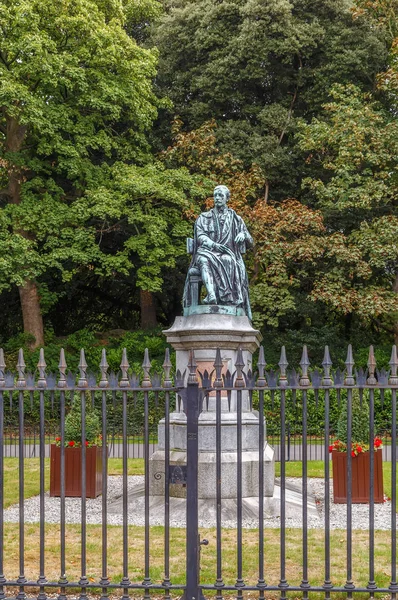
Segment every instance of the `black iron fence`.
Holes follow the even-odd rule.
[[[306,599],[314,591],[326,598],[381,593],[395,598],[398,591],[396,566],[397,454],[397,419],[396,404],[398,357],[394,346],[389,371],[377,372],[372,348],[367,372],[354,372],[354,361],[349,347],[345,373],[333,372],[329,353],[326,348],[322,371],[310,370],[305,348],[298,372],[289,370],[283,349],[278,372],[267,372],[262,349],[255,374],[246,370],[238,354],[234,372],[225,371],[218,352],[212,373],[198,373],[192,352],[185,373],[171,374],[171,363],[167,352],[162,374],[153,374],[147,354],[144,359],[141,376],[131,373],[124,353],[118,377],[109,377],[105,352],[98,377],[89,376],[82,351],[78,377],[70,376],[61,353],[59,376],[47,375],[42,352],[36,377],[26,373],[23,354],[19,354],[16,376],[7,371],[0,351],[0,598],[13,597],[23,600],[34,592],[42,600],[55,591],[61,600],[70,593],[83,599],[91,592],[99,592],[102,599],[119,590],[125,600],[131,595],[183,595],[186,600],[197,600],[204,595],[229,596],[256,592],[260,598],[300,596]],[[79,463],[80,500],[69,498],[67,480],[68,442],[65,435],[65,418],[73,403],[80,405],[82,429]],[[336,414],[345,413],[346,431],[346,503],[336,517],[332,491],[330,448],[339,433]],[[85,444],[87,414],[94,409],[100,417],[103,446],[97,453],[101,467],[99,497],[89,499],[87,477],[91,446]],[[359,454],[369,455],[369,502],[364,507],[354,503],[353,472]],[[214,472],[203,480],[202,458],[210,448],[204,443],[201,424],[209,411],[214,413]],[[49,497],[48,433],[58,440],[60,488],[55,497]],[[379,436],[384,445],[384,502],[378,505],[375,491],[376,454],[372,447]],[[38,459],[32,462],[25,450],[32,443],[31,430],[26,429],[25,412],[37,402],[39,431],[32,447],[38,447]],[[18,451],[9,459],[7,417],[11,403],[18,416],[18,429],[13,431]],[[352,438],[358,424],[357,399],[362,413],[369,410],[367,440]],[[267,443],[276,445],[277,472],[275,493],[269,494],[273,456],[264,454]],[[225,414],[236,412],[229,437],[236,445],[226,461]],[[250,472],[256,495],[247,498],[247,449],[256,468]],[[108,474],[108,458],[112,445],[117,446],[118,474]],[[134,446],[143,460],[142,475],[130,474]],[[247,414],[256,414],[256,443],[248,442]],[[312,433],[308,414],[318,414],[324,434]],[[320,460],[315,489],[308,474],[313,460]],[[300,475],[289,471],[289,460],[301,460]],[[135,418],[140,422],[133,445],[128,435]],[[48,431],[48,410],[59,423],[53,431]],[[232,497],[224,492],[232,478],[237,487]],[[152,460],[155,450],[163,456],[162,468]],[[38,498],[29,498],[33,481],[37,481]],[[156,437],[158,417],[162,418],[162,439]],[[175,444],[182,426],[184,434],[181,446]],[[231,477],[230,462],[232,454],[235,474]],[[115,429],[115,412],[122,425]],[[359,509],[362,521],[357,526]]]

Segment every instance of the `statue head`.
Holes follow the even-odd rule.
[[[214,198],[214,202],[216,207],[221,207],[226,205],[229,200],[230,196],[230,192],[228,188],[223,185],[219,185],[215,187],[213,196]]]

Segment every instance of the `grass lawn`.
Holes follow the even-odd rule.
[[[299,585],[302,577],[302,532],[298,529],[289,529],[286,533],[286,575],[290,585]],[[133,582],[141,582],[144,577],[144,528],[131,526],[129,530],[128,552],[129,576]],[[377,531],[375,538],[376,581],[378,586],[388,586],[391,578],[390,534],[386,531]],[[364,531],[353,531],[353,578],[357,586],[366,586],[368,577],[368,533]],[[264,560],[266,578],[268,585],[277,585],[279,579],[280,533],[278,529],[265,530]],[[172,582],[176,584],[185,582],[185,529],[174,529],[170,530],[170,570]],[[324,552],[324,532],[320,530],[309,530],[309,579],[312,585],[322,585],[324,574],[323,556]],[[46,525],[45,532],[46,547],[45,554],[45,572],[49,581],[57,581],[60,575],[60,534],[58,525]],[[254,530],[243,530],[243,571],[246,584],[256,585],[258,574],[258,532]],[[87,576],[92,584],[101,578],[101,526],[87,525]],[[66,571],[69,582],[78,582],[80,574],[80,527],[76,525],[66,525]],[[19,574],[19,532],[17,524],[6,523],[4,543],[5,560],[4,571],[8,579],[17,578]],[[334,530],[331,534],[332,562],[332,580],[335,585],[344,585],[346,576],[346,531]],[[120,582],[122,578],[123,550],[121,539],[121,527],[108,526],[108,572],[112,582]],[[30,580],[37,580],[39,569],[39,555],[38,550],[39,524],[25,524],[25,575]],[[201,538],[209,539],[209,546],[202,547],[201,562],[201,583],[214,584],[216,577],[216,533],[213,528],[200,530]],[[236,578],[236,530],[224,530],[222,538],[223,575],[225,585],[234,585]],[[150,533],[151,560],[150,574],[154,583],[160,583],[163,577],[164,561],[164,528],[152,527]],[[267,594],[267,599],[278,594]]]
[[[302,577],[302,530],[289,528],[286,533],[286,577],[290,585],[299,585]],[[129,526],[128,531],[128,548],[129,576],[133,582],[142,582],[144,575],[144,527]],[[369,572],[369,535],[367,531],[353,531],[353,578],[356,586],[366,586]],[[391,534],[387,531],[375,531],[376,582],[379,587],[388,586],[391,579]],[[308,530],[309,578],[311,585],[322,585],[324,574],[324,532],[320,530]],[[19,576],[19,549],[20,535],[18,523],[4,523],[4,573],[9,580]],[[45,571],[48,581],[57,581],[60,575],[60,525],[45,524]],[[185,583],[185,529],[172,528],[170,532],[170,572],[173,584]],[[87,576],[92,584],[101,578],[102,529],[100,525],[87,525]],[[279,580],[280,529],[266,529],[265,533],[264,558],[266,580],[269,585],[277,585]],[[81,538],[80,525],[66,524],[66,572],[69,582],[78,581],[80,573]],[[39,524],[26,523],[24,527],[25,575],[30,580],[37,580],[39,572]],[[344,585],[346,577],[346,531],[334,529],[331,533],[331,564],[333,585]],[[243,530],[243,571],[246,584],[255,585],[258,577],[258,530]],[[108,570],[112,582],[119,582],[122,578],[123,550],[120,526],[108,526]],[[216,577],[216,530],[212,529],[201,529],[201,538],[209,539],[209,546],[202,547],[201,564],[201,583],[214,584]],[[164,559],[164,527],[152,527],[150,531],[151,563],[151,579],[158,584],[163,579]],[[226,585],[234,585],[236,577],[236,530],[224,530],[222,540],[223,576]],[[18,459],[8,458],[4,460],[4,497],[5,507],[18,502]],[[39,459],[25,459],[25,498],[39,493]],[[309,461],[308,472],[310,477],[323,477],[323,461]],[[143,459],[128,459],[129,474],[143,474],[144,464]],[[289,477],[301,477],[301,462],[287,462],[286,473]],[[108,471],[112,475],[122,474],[122,459],[109,459]],[[389,495],[391,487],[391,464],[384,464],[385,491]],[[49,459],[46,463],[46,490],[49,486]],[[266,592],[267,599],[280,597],[277,593]],[[311,594],[311,598],[322,598],[321,594]],[[226,592],[226,597],[234,597],[234,592]],[[344,594],[336,594],[332,598],[344,598]],[[276,471],[279,476],[280,466],[277,462]],[[297,598],[299,594],[293,594],[291,598]]]

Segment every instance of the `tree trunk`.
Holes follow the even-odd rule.
[[[44,334],[43,321],[40,306],[40,302],[37,284],[31,280],[27,280],[24,286],[18,286],[22,310],[24,332],[33,335],[36,340],[29,345],[31,350],[44,345]]]
[[[35,341],[30,345],[31,349],[44,345],[44,329],[39,296],[36,282],[32,280],[27,280],[24,286],[18,286],[22,311],[24,332],[34,336]],[[17,119],[7,116],[6,141],[5,145],[6,151],[18,153],[21,149],[27,130],[26,126],[19,125]],[[10,164],[8,168],[8,187],[7,194],[10,203],[19,205],[21,201],[21,185],[25,175],[22,168],[18,165]],[[28,234],[22,230],[18,230],[19,235],[29,238]]]
[[[154,299],[152,292],[145,290],[140,290],[140,297],[141,319],[141,329],[151,329],[157,327],[156,309]]]

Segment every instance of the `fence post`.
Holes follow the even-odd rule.
[[[198,422],[200,411],[200,399],[198,383],[196,378],[193,359],[190,366],[190,373],[187,386],[186,393],[185,411],[187,416],[187,450],[186,509],[186,590],[184,596],[184,600],[200,600],[199,587],[199,568],[200,546],[198,528]]]

